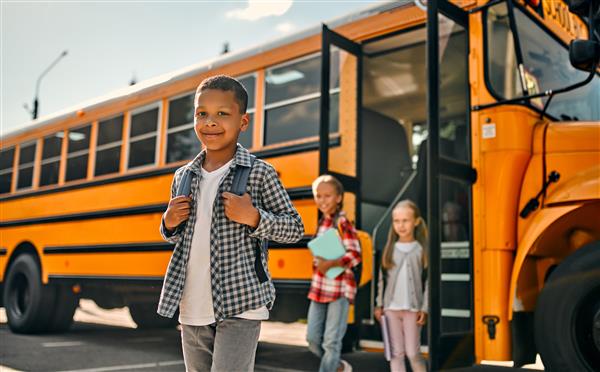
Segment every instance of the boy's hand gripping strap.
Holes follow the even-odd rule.
[[[256,157],[254,155],[250,155],[250,167],[248,167],[237,165],[231,187],[230,192],[240,196],[245,195],[249,176]],[[261,260],[261,248],[267,250],[267,241],[263,240],[260,245],[255,245],[255,260],[254,265],[256,273],[260,283],[267,282],[268,278]]]

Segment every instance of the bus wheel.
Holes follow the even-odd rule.
[[[79,299],[72,291],[70,287],[64,286],[55,286],[55,296],[56,300],[51,319],[48,325],[48,330],[52,332],[64,332],[68,330],[72,324],[74,314],[79,304]]]
[[[140,329],[161,328],[166,328],[175,327],[178,323],[176,316],[172,319],[163,317],[156,313],[157,307],[157,303],[130,303],[128,306],[130,311],[131,317]]]
[[[542,358],[545,368],[550,371],[600,371],[600,301],[600,242],[595,242],[580,249],[563,261],[551,275],[548,280],[537,301],[535,315],[535,339],[537,348]]]
[[[46,331],[51,312],[47,310],[53,307],[54,299],[51,288],[42,284],[40,272],[38,265],[34,257],[29,254],[24,254],[17,257],[10,267],[6,277],[4,292],[4,303],[9,326],[12,331],[16,333],[34,333]]]

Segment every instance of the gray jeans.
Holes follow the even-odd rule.
[[[187,372],[245,372],[254,370],[255,357],[261,324],[261,320],[249,320],[237,318],[230,318],[218,323],[205,326],[198,326],[182,325],[181,335],[184,359]]]

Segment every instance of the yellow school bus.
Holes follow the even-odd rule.
[[[287,37],[131,86],[102,98],[38,119],[0,138],[0,278],[9,325],[13,331],[29,333],[68,329],[79,298],[90,298],[105,308],[127,306],[139,327],[172,324],[154,315],[160,285],[173,247],[162,241],[157,230],[167,204],[173,171],[191,159],[201,148],[193,131],[193,99],[195,87],[207,76],[223,73],[237,77],[249,92],[250,129],[239,138],[243,146],[274,165],[306,226],[306,237],[297,244],[269,244],[269,268],[279,294],[270,319],[288,321],[306,317],[312,258],[305,245],[315,232],[318,216],[310,190],[311,181],[324,172],[336,175],[345,186],[345,210],[358,227],[373,236],[372,257],[368,249],[358,296],[352,312],[345,345],[370,348],[382,339],[372,313],[377,267],[389,224],[391,206],[407,197],[418,203],[430,227],[430,315],[426,340],[431,370],[470,365],[486,360],[505,360],[522,366],[541,354],[545,367],[552,370],[600,370],[600,221],[600,82],[597,65],[587,63],[589,73],[570,65],[568,46],[572,39],[596,38],[583,18],[569,11],[567,3],[557,0],[421,1],[379,4]],[[579,89],[560,91],[581,81]]]

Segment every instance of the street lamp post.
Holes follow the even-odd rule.
[[[32,115],[33,115],[33,119],[36,119],[38,115],[39,101],[38,96],[39,92],[39,88],[41,80],[59,61],[61,59],[65,56],[67,55],[67,50],[64,50],[52,63],[49,67],[45,69],[39,77],[36,84],[35,98],[34,99]]]

